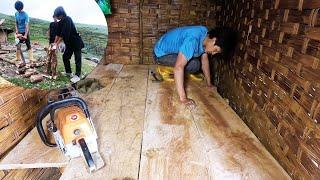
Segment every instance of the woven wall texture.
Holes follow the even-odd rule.
[[[0,159],[9,151],[35,126],[36,114],[40,107],[44,105],[45,102],[44,99],[46,92],[37,90],[25,89],[11,85],[4,87],[0,88],[0,153]],[[18,174],[17,177],[24,176],[30,176],[37,173],[50,173],[45,170],[32,170],[28,171],[27,170],[23,171],[0,171],[0,179],[12,178],[14,174]]]
[[[320,67],[319,63],[320,53],[320,0],[231,0],[229,1],[219,1],[217,9],[217,24],[231,26],[238,30],[241,37],[240,43],[230,69],[226,64],[220,64],[218,68],[219,90],[225,97],[229,98],[231,105],[254,132],[260,140],[294,179],[320,179],[320,76]]]
[[[25,89],[19,87],[13,86],[6,88],[1,88],[0,91],[0,153],[0,158],[13,146],[19,141],[34,127],[35,123],[35,116],[40,107],[44,105],[45,101],[43,100],[47,92],[37,90]]]
[[[214,6],[211,6],[210,0],[119,0],[111,2],[113,15],[107,18],[109,31],[108,42],[108,46],[106,52],[106,63],[113,62],[127,64],[153,64],[153,56],[152,49],[157,39],[164,33],[173,28],[186,25],[204,25],[210,27],[215,26],[215,15]]]

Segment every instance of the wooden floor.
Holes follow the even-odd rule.
[[[82,159],[72,159],[64,168],[61,179],[146,179],[150,180],[173,179],[290,179],[288,175],[266,150],[243,122],[216,92],[209,91],[202,82],[187,82],[187,95],[197,102],[197,108],[191,111],[187,109],[178,102],[178,98],[175,88],[174,82],[153,82],[150,72],[153,66],[108,64],[108,66],[100,66],[89,76],[99,79],[104,88],[84,97],[88,104],[99,136],[99,150],[105,162],[105,167],[91,175],[87,173]],[[15,161],[13,157],[7,158],[6,162]],[[53,163],[59,164],[57,161],[49,160]],[[16,160],[18,164],[24,162]],[[66,163],[64,159],[60,164]],[[45,154],[49,156],[50,152]]]

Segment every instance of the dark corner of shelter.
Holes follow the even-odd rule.
[[[60,1],[54,0],[41,8],[48,10],[38,14],[40,0],[16,1],[3,0],[0,10],[0,179],[146,179],[150,180],[185,179],[320,179],[320,4],[319,0],[111,0],[96,0],[83,5],[77,0]]]

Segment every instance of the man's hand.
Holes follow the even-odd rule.
[[[195,104],[194,100],[187,98],[184,99],[179,101],[182,103],[186,105],[186,106],[189,110],[193,110],[196,106],[196,102]]]
[[[217,91],[217,87],[213,85],[211,83],[206,86],[211,90],[216,91]]]
[[[51,43],[51,48],[50,49],[51,51],[55,51],[57,48],[57,44],[53,43],[52,45]]]
[[[19,33],[17,33],[16,32],[15,37],[20,39],[23,35]]]

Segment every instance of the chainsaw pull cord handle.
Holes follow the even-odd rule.
[[[43,128],[42,122],[45,117],[51,112],[56,112],[54,111],[60,108],[75,105],[83,109],[83,110],[85,114],[88,119],[90,118],[90,113],[89,113],[87,105],[83,99],[76,97],[71,97],[60,101],[50,103],[37,114],[36,124],[39,135],[44,144],[50,147],[56,147],[57,145],[53,143],[50,142],[47,137]]]

